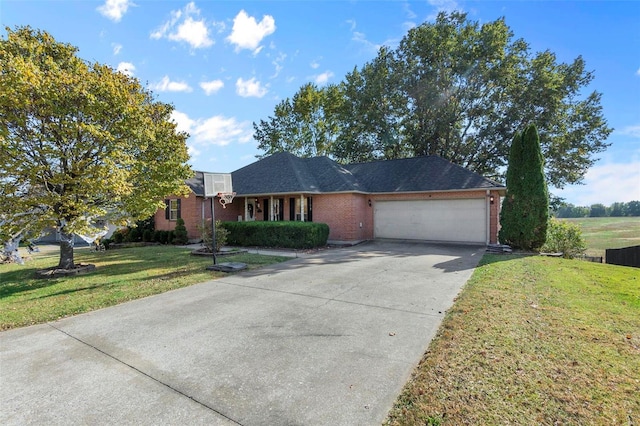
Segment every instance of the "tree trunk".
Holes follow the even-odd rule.
[[[63,269],[75,269],[74,258],[74,241],[73,234],[68,234],[63,227],[60,232],[60,258],[58,268]]]

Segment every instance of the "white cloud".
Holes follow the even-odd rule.
[[[318,61],[314,60],[310,63],[310,67],[313,69],[315,69],[319,68],[320,65]]]
[[[615,202],[627,202],[635,200],[640,200],[640,160],[636,160],[626,163],[608,163],[591,167],[587,172],[584,179],[584,185],[579,185],[568,187],[563,190],[552,190],[553,194],[567,199],[567,201],[575,205],[584,206],[589,206],[593,204],[600,203],[608,206]]]
[[[136,68],[132,63],[128,62],[120,62],[117,67],[117,71],[122,73],[131,77],[133,76]]]
[[[107,18],[115,22],[119,22],[123,16],[127,11],[129,7],[135,5],[129,0],[106,0],[106,2],[102,5],[97,8],[98,12]]]
[[[618,133],[623,135],[630,136],[636,138],[640,138],[640,125],[634,125],[632,126],[627,126],[616,133]]]
[[[114,43],[112,43],[113,50],[113,54],[116,55],[118,55],[122,49],[124,47],[120,44]]]
[[[411,8],[411,7],[410,3],[406,2],[403,5],[403,10],[405,13],[407,17],[407,19],[413,20],[417,18],[418,16]]]
[[[269,90],[258,81],[254,78],[247,80],[240,78],[236,81],[236,91],[239,96],[246,97],[256,97],[260,98],[264,96]]]
[[[355,31],[352,34],[352,41],[354,41],[363,45],[367,51],[373,52],[377,52],[380,48],[381,46],[380,44],[376,44],[372,42],[367,39],[365,34],[361,32]]]
[[[285,60],[287,56],[284,52],[280,52],[276,58],[272,61],[272,65],[274,65],[275,69],[275,70],[274,74],[269,78],[275,78],[279,75],[283,68],[282,64]]]
[[[636,71],[636,75],[640,76],[640,68]]]
[[[192,160],[200,156],[201,152],[201,151],[191,145],[188,145],[188,149],[187,151],[189,156]]]
[[[187,17],[183,23],[179,25],[176,32],[168,35],[168,39],[175,41],[183,41],[188,43],[194,48],[199,48],[211,46],[213,42],[208,35],[208,30],[204,20],[197,21],[190,17]]]
[[[227,38],[228,41],[236,46],[236,51],[243,49],[252,50],[255,55],[262,49],[260,42],[267,36],[275,32],[276,27],[274,18],[269,15],[264,15],[261,21],[257,22],[255,18],[250,16],[242,9],[235,18],[231,34]]]
[[[171,114],[171,120],[175,122],[177,126],[177,131],[190,133],[192,128],[195,124],[195,121],[189,118],[187,114],[174,110]]]
[[[330,71],[326,71],[326,72],[320,74],[316,76],[315,77],[315,83],[319,85],[323,85],[327,83],[329,79],[333,77],[334,73]]]
[[[194,120],[189,118],[187,114],[177,111],[173,111],[171,117],[174,122],[176,122],[178,130],[188,132],[191,136],[189,142],[189,152],[195,155],[200,154],[201,150],[209,146],[225,146],[234,143],[246,143],[252,140],[253,134],[251,123],[247,121],[240,122],[233,117],[226,117],[219,115],[204,119],[198,119]]]
[[[351,20],[346,22],[350,24],[350,31],[352,32],[352,36],[351,40],[363,46],[365,51],[372,53],[377,53],[381,46],[380,44],[373,43],[367,39],[365,34],[356,30],[356,22]]]
[[[194,2],[189,2],[183,9],[172,11],[170,15],[170,19],[163,24],[156,30],[151,33],[150,38],[155,39],[166,38],[172,41],[185,42],[195,49],[200,48],[208,47],[214,44],[214,40],[209,37],[209,28],[205,19],[194,19],[200,16],[200,11],[196,6]],[[213,23],[214,26],[218,24]]]
[[[221,80],[211,80],[213,81],[203,82],[200,83],[200,87],[205,91],[206,95],[210,95],[215,93],[220,90],[224,86],[224,82]]]
[[[437,10],[428,16],[426,20],[432,21],[436,19],[439,12],[445,12],[450,13],[457,10],[462,10],[455,0],[427,0],[427,2]]]
[[[408,22],[404,22],[401,26],[403,30],[405,33],[412,29],[416,27],[417,25],[416,23],[411,21],[406,21]]]
[[[171,81],[168,76],[164,76],[161,81],[151,86],[152,89],[161,92],[191,92],[192,88],[185,82],[181,81]]]

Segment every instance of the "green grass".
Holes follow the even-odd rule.
[[[546,424],[640,424],[640,280],[640,271],[635,268],[535,256],[508,256],[486,255],[446,316],[439,331],[392,410],[386,423],[393,425],[415,425],[438,424],[448,425],[511,424],[519,425]]]
[[[582,218],[562,219],[579,225],[581,229],[587,245],[587,250],[585,254],[588,256],[605,256],[605,250],[608,248],[619,248],[637,245],[640,245],[640,217],[605,217],[601,218]]]
[[[35,279],[35,270],[57,265],[59,252],[41,253],[23,265],[11,264],[0,265],[0,330],[46,322],[187,286],[224,276],[222,272],[207,271],[205,267],[213,263],[211,258],[190,255],[190,250],[167,246],[153,246],[114,250],[98,253],[91,253],[87,250],[76,250],[75,262],[90,263],[97,265],[97,270],[89,274],[63,278],[45,279]],[[219,258],[219,262],[244,262],[251,269],[287,260],[286,257],[260,255],[243,253]]]

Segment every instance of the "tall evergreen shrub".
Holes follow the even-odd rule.
[[[544,171],[544,162],[540,147],[539,136],[535,125],[530,124],[522,133],[518,132],[514,138],[510,151],[506,180],[507,191],[500,215],[501,227],[499,234],[500,242],[525,250],[537,250],[545,244],[549,217],[549,196]]]

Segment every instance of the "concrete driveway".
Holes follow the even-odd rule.
[[[247,272],[59,321],[0,333],[0,424],[157,424],[258,425],[380,425],[437,330],[444,314],[482,256],[483,247],[387,242],[372,242],[349,248],[329,250],[252,272]]]

